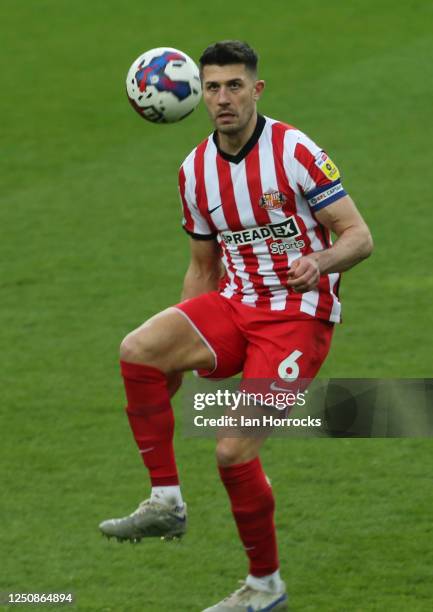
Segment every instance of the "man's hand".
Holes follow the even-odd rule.
[[[318,263],[313,257],[308,256],[304,256],[295,260],[291,265],[288,275],[287,287],[292,287],[296,293],[302,293],[310,291],[316,288],[320,279],[320,269]]]
[[[292,287],[295,292],[302,293],[315,289],[319,283],[320,275],[346,271],[370,255],[373,247],[373,243],[369,229],[350,197],[347,195],[319,211],[315,215],[316,219],[324,226],[334,232],[337,236],[337,240],[333,246],[296,259],[292,264],[288,274],[287,286]]]

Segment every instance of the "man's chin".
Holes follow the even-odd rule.
[[[226,123],[216,122],[215,126],[218,131],[223,134],[230,134],[237,133],[240,129],[238,124],[236,123]]]

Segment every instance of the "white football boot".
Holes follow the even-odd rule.
[[[126,517],[110,519],[103,521],[99,526],[102,534],[109,538],[116,537],[118,541],[123,541],[128,540],[134,543],[138,542],[145,537],[159,537],[165,539],[172,539],[179,538],[185,534],[187,525],[186,503],[180,507],[176,506],[171,507],[153,500],[148,499],[140,503],[135,511]]]
[[[213,606],[207,608],[202,612],[270,612],[288,610],[288,597],[286,591],[285,584],[281,582],[279,590],[271,591],[258,590],[241,581],[244,585],[226,598]]]

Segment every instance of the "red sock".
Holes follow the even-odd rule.
[[[242,542],[250,561],[249,574],[258,577],[268,575],[276,571],[279,567],[275,529],[273,517],[275,504],[271,487],[268,483],[258,457],[248,462],[226,467],[219,466],[220,475],[230,498],[232,510]]]
[[[121,361],[121,370],[124,382],[128,404],[126,410],[132,431],[144,463],[149,471],[152,486],[166,486],[179,484],[173,446],[174,418],[167,387],[167,380],[165,374],[156,368],[149,366]]]

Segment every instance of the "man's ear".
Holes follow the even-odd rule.
[[[254,87],[254,92],[253,96],[256,101],[260,98],[263,91],[265,87],[265,81],[263,80],[257,80]]]

